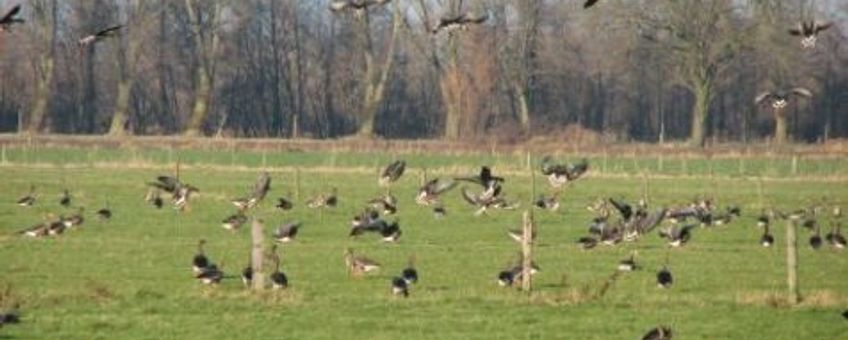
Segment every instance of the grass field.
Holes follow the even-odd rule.
[[[773,227],[778,246],[768,249],[758,245],[760,230],[753,224],[762,204],[790,210],[820,201],[823,196],[844,206],[848,199],[846,160],[805,160],[793,168],[789,160],[749,159],[741,168],[736,160],[688,159],[685,173],[679,160],[666,162],[660,171],[657,159],[592,158],[593,171],[563,195],[564,208],[557,212],[535,211],[539,232],[535,258],[543,272],[534,277],[534,291],[530,294],[497,286],[495,278],[520,248],[504,232],[519,225],[522,209],[475,217],[455,189],[444,199],[449,216],[437,221],[427,209],[413,203],[421,166],[426,164],[431,176],[471,174],[480,163],[510,169],[505,194],[529,206],[532,179],[522,171],[522,155],[447,156],[405,155],[410,167],[393,191],[400,198],[399,220],[405,234],[397,244],[383,244],[373,236],[352,240],[347,237],[349,219],[377,194],[376,167],[390,161],[391,155],[317,153],[262,153],[136,151],[43,149],[36,152],[9,149],[3,156],[0,187],[0,287],[11,285],[12,297],[22,304],[22,324],[0,328],[0,338],[45,339],[233,339],[285,338],[290,339],[637,339],[657,324],[671,325],[679,339],[846,339],[848,324],[840,314],[848,305],[848,253],[827,248],[815,251],[807,245],[808,231],[798,233],[802,303],[793,307],[785,305],[784,230],[782,222]],[[574,240],[584,235],[592,214],[583,208],[597,197],[639,198],[646,187],[642,176],[616,176],[641,171],[666,175],[651,179],[647,186],[652,206],[683,204],[698,194],[713,195],[720,205],[740,204],[744,215],[728,226],[697,230],[689,246],[670,250],[654,233],[635,243],[580,251]],[[305,223],[298,240],[282,249],[283,266],[292,286],[284,291],[252,293],[244,290],[239,278],[226,279],[219,287],[205,287],[191,278],[190,263],[198,239],[206,238],[208,255],[234,277],[246,263],[250,237],[247,229],[232,233],[220,227],[220,220],[235,211],[228,200],[246,194],[263,165],[272,168],[272,197],[298,193],[297,206],[289,213],[276,212],[268,200],[254,213],[270,227],[291,219]],[[181,178],[202,190],[186,213],[154,208],[144,203],[145,182],[172,171],[167,163],[177,158],[185,162]],[[38,222],[45,213],[72,213],[58,204],[63,181],[71,191],[76,205],[85,206],[87,220],[81,228],[50,239],[24,239],[15,232]],[[381,273],[360,279],[347,278],[341,254],[349,246],[384,264]],[[389,294],[389,279],[401,271],[409,254],[415,254],[421,278],[406,300]],[[642,270],[623,275],[602,299],[593,295],[612,273],[618,261],[636,248]],[[310,210],[303,203],[309,196],[337,186],[341,204],[334,209]],[[668,254],[676,282],[670,290],[657,289],[654,276]],[[13,201],[35,183],[39,201],[30,208],[17,207]],[[110,222],[99,222],[93,215],[107,200],[115,215]],[[541,177],[535,187],[540,193],[548,189]]]

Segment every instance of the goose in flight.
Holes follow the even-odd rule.
[[[402,160],[397,160],[388,165],[382,172],[378,180],[378,183],[380,186],[387,187],[398,180],[403,174],[406,166],[406,162]]]
[[[78,45],[81,47],[85,47],[96,43],[108,38],[116,36],[120,34],[120,31],[123,27],[123,25],[117,25],[115,26],[109,27],[92,34],[83,37],[78,40]]]
[[[467,30],[472,25],[482,24],[484,22],[488,19],[488,14],[475,15],[474,13],[466,12],[457,15],[440,18],[438,23],[431,30],[432,34],[437,34],[442,31],[451,32],[457,30]]]
[[[776,110],[785,108],[787,106],[788,102],[792,96],[796,96],[808,98],[811,98],[813,95],[811,91],[802,87],[795,87],[787,90],[769,91],[760,93],[755,99],[755,103],[758,105],[765,104],[769,104]]]
[[[24,23],[24,20],[16,16],[20,13],[21,6],[18,4],[8,11],[4,16],[0,17],[0,32],[6,32],[11,30],[11,27],[15,24],[19,24]]]
[[[550,156],[545,156],[542,161],[541,168],[542,174],[548,177],[549,182],[553,188],[558,188],[567,183],[572,182],[578,179],[586,173],[589,167],[588,160],[584,159],[579,162],[570,164],[562,164],[554,163]]]
[[[416,202],[420,205],[433,205],[439,202],[440,195],[448,191],[456,186],[457,182],[452,180],[442,180],[438,178],[434,178],[423,185],[419,190],[419,192],[416,198]]]
[[[832,22],[818,22],[814,20],[802,21],[798,23],[797,27],[788,30],[790,35],[802,37],[801,42],[802,48],[814,48],[816,44],[818,34],[832,26]]]

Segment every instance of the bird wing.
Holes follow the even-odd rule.
[[[95,34],[95,35],[99,37],[103,37],[110,36],[114,34],[124,26],[122,25],[115,25],[117,26],[110,27],[100,31]]]
[[[768,100],[772,99],[775,95],[771,92],[762,92],[755,97],[755,104],[760,104],[767,100]]]
[[[790,88],[789,93],[790,93],[798,95],[809,98],[811,98],[813,95],[811,91],[805,88],[801,87],[796,87],[791,89]]]
[[[581,162],[567,166],[567,171],[566,173],[569,180],[574,180],[578,178],[585,173],[588,169],[588,162],[585,158]]]
[[[489,14],[485,13],[479,16],[472,16],[469,14],[466,19],[467,21],[471,23],[478,24],[482,23],[489,19]]]
[[[469,191],[466,187],[463,187],[461,191],[462,191],[462,195],[465,201],[472,205],[479,205],[479,201],[478,198],[471,193]]]
[[[339,11],[343,10],[349,6],[348,0],[340,0],[338,1],[334,1],[330,3],[330,10],[335,11]]]
[[[439,181],[437,180],[436,184],[433,189],[433,193],[436,194],[440,194],[449,190],[453,188],[457,185],[457,182],[452,180]]]
[[[0,20],[0,22],[7,22],[11,21],[13,17],[17,15],[20,11],[21,7],[20,5],[16,5],[4,16]]]
[[[798,25],[794,28],[789,29],[788,31],[790,35],[798,36],[802,35],[804,30],[803,25],[803,23],[798,23]]]
[[[633,212],[632,208],[630,205],[623,202],[620,202],[610,197],[609,202],[621,213],[622,217],[626,220],[629,220],[632,216]]]
[[[813,31],[816,33],[827,29],[832,26],[833,23],[831,22],[826,22],[824,23],[816,23],[814,26]]]
[[[584,3],[583,8],[586,9],[591,7],[599,1],[600,0],[588,0]]]

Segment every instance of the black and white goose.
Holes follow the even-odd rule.
[[[348,247],[344,253],[344,259],[349,276],[351,274],[355,276],[361,276],[366,273],[378,271],[382,266],[377,262],[364,256],[354,254],[354,250]]]
[[[407,281],[401,277],[394,277],[391,281],[391,290],[393,295],[397,296],[408,297],[409,294]]]
[[[517,263],[513,265],[511,265],[506,269],[499,272],[498,277],[498,284],[503,287],[507,287],[512,285],[515,281],[519,281],[522,279],[523,271],[523,256],[520,252]],[[529,271],[531,276],[536,274],[540,272],[540,268],[533,262],[531,262]]]
[[[659,326],[652,329],[645,334],[642,338],[642,340],[671,340],[673,337],[673,333],[671,328],[666,326]]]
[[[0,32],[6,32],[11,31],[11,27],[16,24],[20,24],[24,23],[24,20],[18,17],[19,12],[20,14],[21,7],[20,5],[16,5],[11,8],[7,13],[0,18]]]
[[[755,97],[755,102],[757,105],[766,104],[771,106],[775,110],[782,110],[788,105],[788,101],[794,96],[807,98],[811,98],[813,95],[811,91],[802,87],[795,87],[787,90],[767,91],[761,93]]]
[[[68,190],[67,189],[63,189],[63,193],[60,197],[59,204],[64,207],[70,207],[71,205],[72,198]]]
[[[333,207],[337,206],[338,200],[337,194],[337,190],[334,186],[329,194],[320,194],[314,197],[307,202],[307,206],[310,208]]]
[[[542,161],[541,166],[541,170],[543,175],[547,176],[550,184],[553,188],[558,188],[567,183],[575,181],[585,174],[588,170],[589,167],[588,160],[584,159],[577,163],[569,164],[555,164],[550,156],[545,156]]]
[[[78,40],[78,45],[81,47],[85,47],[94,44],[103,40],[111,37],[115,37],[119,35],[123,25],[116,25],[99,31],[88,35],[83,37]]]
[[[438,178],[435,178],[425,183],[420,189],[416,198],[416,202],[420,205],[434,205],[440,203],[440,195],[448,191],[456,186],[457,182],[452,180],[442,180]]]
[[[280,257],[277,251],[277,247],[275,244],[272,248],[272,253],[271,255],[274,262],[275,266],[274,272],[270,275],[270,279],[273,289],[283,289],[288,287],[288,278],[284,272],[280,271]]]
[[[831,232],[826,235],[826,239],[831,246],[838,249],[844,249],[846,246],[846,238],[841,233],[841,222],[837,221],[832,224],[832,228]]]
[[[281,225],[272,233],[272,237],[279,243],[288,243],[292,241],[296,237],[301,226],[301,222],[297,221],[292,221]]]
[[[294,205],[292,201],[285,197],[281,197],[279,198],[278,199],[278,203],[274,207],[282,211],[288,211],[293,209]]]
[[[246,288],[250,288],[252,284],[253,277],[254,271],[252,265],[252,254],[248,252],[248,258],[247,265],[243,269],[241,273],[241,279],[243,283]]]
[[[50,224],[46,221],[37,224],[25,229],[18,232],[20,234],[31,237],[38,238],[45,237],[49,235],[49,228]]]
[[[147,193],[145,197],[145,201],[146,201],[152,205],[157,209],[161,209],[163,207],[164,203],[162,198],[161,197],[160,190],[156,188],[150,188]]]
[[[48,224],[48,228],[47,231],[49,236],[56,236],[62,234],[67,228],[61,219],[60,219],[52,221]]]
[[[823,240],[821,236],[820,229],[819,225],[817,223],[814,227],[813,235],[810,237],[809,242],[810,246],[815,250],[816,250],[820,249],[823,243]]]
[[[231,231],[235,231],[239,229],[247,222],[248,218],[242,211],[239,211],[234,214],[229,216],[222,220],[222,226],[223,228]]]
[[[667,265],[664,265],[662,269],[658,272],[656,276],[657,284],[659,288],[670,288],[673,283],[673,278],[672,274]]]
[[[692,229],[697,225],[693,224],[689,224],[682,227],[676,224],[672,226],[664,229],[659,232],[660,237],[666,238],[670,246],[675,247],[680,247],[684,245],[689,241],[691,237],[691,233]]]
[[[23,207],[27,207],[31,206],[35,203],[36,199],[35,192],[35,186],[30,184],[30,188],[28,193],[21,197],[16,201],[16,204]]]
[[[798,23],[797,27],[788,30],[789,34],[795,36],[801,36],[801,44],[803,48],[814,48],[816,44],[818,33],[832,26],[832,22],[826,22],[822,23],[814,20],[802,21]]]
[[[419,278],[418,272],[414,264],[415,260],[415,255],[410,255],[407,266],[402,270],[401,274],[401,278],[404,280],[406,284],[416,284]]]
[[[396,220],[392,222],[384,225],[379,231],[383,242],[395,242],[399,239],[402,234],[398,221]]]
[[[620,271],[628,272],[637,270],[639,267],[637,264],[635,260],[635,256],[637,255],[637,251],[633,251],[628,258],[621,260],[618,265],[617,269]]]
[[[177,210],[183,211],[187,208],[190,197],[195,193],[200,191],[199,189],[189,184],[180,181],[178,178],[169,176],[158,176],[154,182],[148,182],[148,185],[161,190],[172,194],[172,203]]]
[[[83,214],[84,208],[79,206],[77,213],[69,216],[60,218],[61,222],[65,225],[66,228],[71,228],[79,226],[84,222],[84,218]]]
[[[194,277],[204,284],[210,285],[219,284],[224,276],[224,272],[215,264],[210,264],[199,272]]]
[[[194,274],[199,274],[205,270],[211,264],[209,260],[205,254],[204,249],[203,249],[206,242],[204,239],[198,240],[197,251],[192,260],[192,270]]]
[[[387,187],[398,180],[403,174],[406,166],[406,162],[402,160],[396,160],[388,165],[381,173],[378,180],[378,184],[383,187]]]
[[[472,25],[482,24],[484,22],[488,19],[488,14],[477,15],[471,12],[467,12],[456,15],[440,18],[438,23],[433,27],[431,31],[433,34],[437,34],[442,31],[451,32],[457,30],[467,30]]]

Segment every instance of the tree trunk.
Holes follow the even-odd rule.
[[[36,88],[35,102],[32,110],[30,114],[30,119],[28,129],[29,134],[37,134],[40,130],[43,124],[44,119],[50,94],[50,86],[52,78],[54,62],[52,56],[46,55],[40,56],[40,75],[36,77],[37,81]]]
[[[115,108],[109,132],[109,135],[118,136],[126,134],[127,130],[128,115],[128,111],[131,89],[133,85],[131,81],[126,79],[119,82],[118,87],[118,94],[116,100]]]
[[[773,143],[780,145],[785,144],[788,139],[788,133],[787,122],[784,109],[774,109],[773,113],[775,121],[775,129],[773,139],[774,137]]]
[[[198,78],[198,85],[195,94],[195,100],[189,122],[186,130],[185,135],[190,136],[197,136],[201,135],[201,131],[202,125],[206,117],[208,110],[208,105],[211,89],[211,84],[210,79],[204,67],[199,67],[197,76]]]
[[[695,96],[695,102],[692,110],[690,139],[688,143],[692,146],[703,147],[706,139],[706,124],[710,101],[712,95],[710,87],[708,84],[703,83],[695,86],[694,94]]]
[[[530,116],[528,100],[528,92],[518,82],[514,82],[514,86],[513,87],[515,96],[518,100],[518,106],[519,120],[523,133],[529,133],[530,129]]]
[[[400,10],[396,1],[393,13],[393,26],[386,54],[386,59],[382,67],[379,71],[379,78],[373,79],[377,71],[370,51],[366,52],[366,67],[365,78],[366,82],[365,97],[361,114],[361,124],[357,135],[363,137],[372,137],[374,133],[376,121],[376,115],[383,100],[386,85],[395,57],[395,48],[398,32],[400,28],[401,20]]]
[[[458,69],[451,64],[446,69],[440,80],[440,88],[445,109],[445,133],[444,137],[448,140],[454,141],[459,139],[460,135],[460,124],[461,118],[460,103],[462,87],[458,83],[461,76]]]

